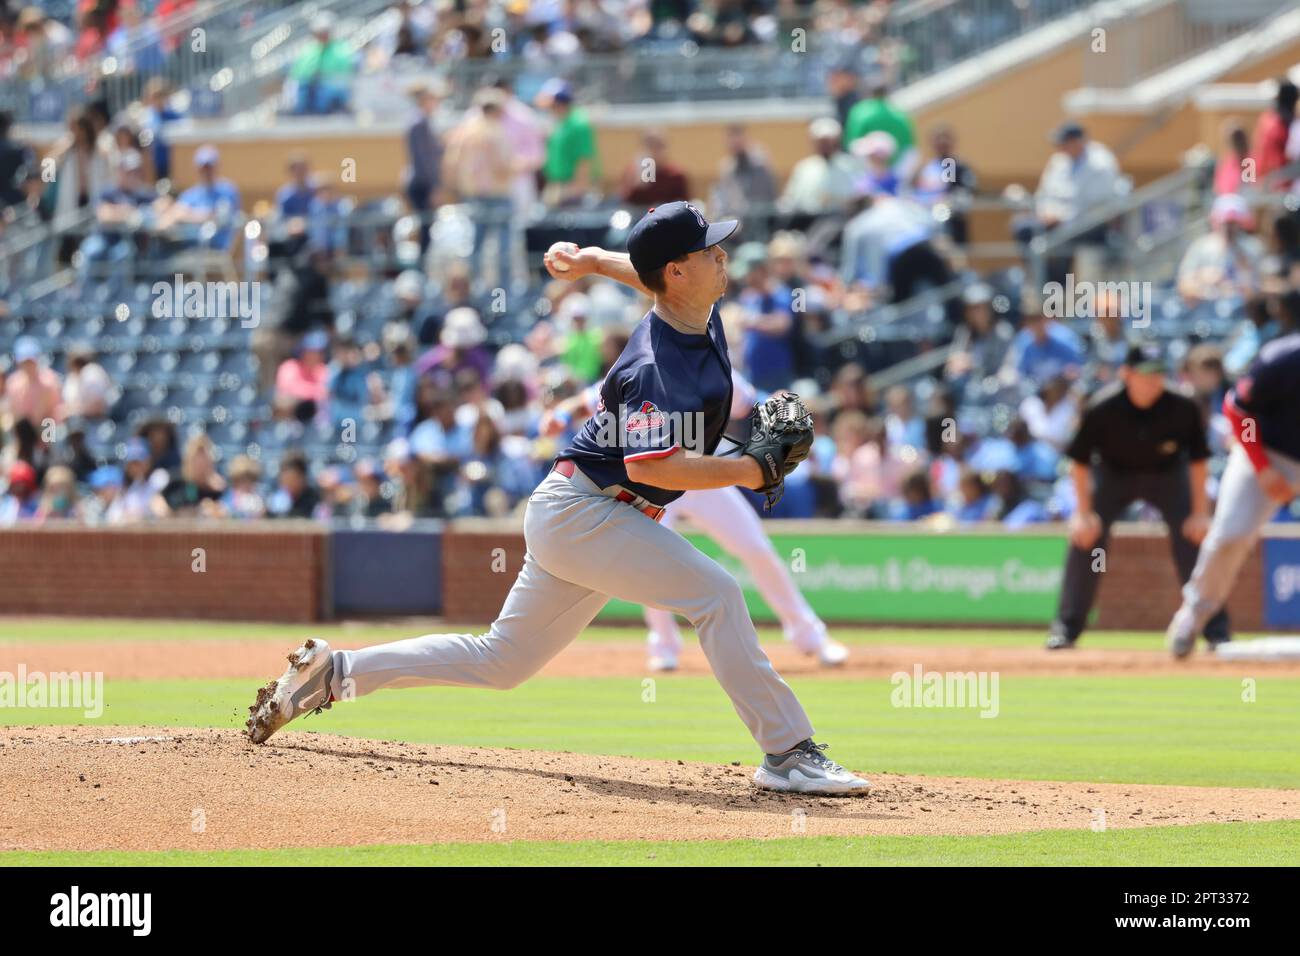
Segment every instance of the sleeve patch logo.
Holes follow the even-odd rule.
[[[648,431],[660,428],[664,425],[665,419],[664,414],[657,408],[653,402],[645,401],[639,410],[628,415],[626,421],[626,431],[630,433]]]

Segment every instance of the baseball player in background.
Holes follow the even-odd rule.
[[[286,673],[260,690],[247,724],[251,741],[261,743],[296,716],[387,687],[442,685],[512,688],[533,675],[583,631],[611,596],[682,615],[694,626],[710,667],[764,756],[753,779],[760,788],[807,793],[850,793],[870,785],[827,758],[799,701],[762,651],[739,584],[724,569],[658,520],[684,491],[745,486],[774,496],[780,492],[785,474],[806,457],[812,442],[811,418],[795,396],[771,400],[754,412],[768,427],[756,428],[736,458],[714,454],[731,413],[731,367],[717,302],[725,290],[727,254],[720,245],[740,225],[734,221],[709,224],[692,204],[675,202],[649,210],[628,235],[628,256],[588,247],[569,259],[572,275],[599,274],[638,288],[654,302],[603,381],[598,409],[558,457],[553,469],[529,499],[524,516],[525,560],[499,615],[486,634],[433,634],[358,650],[332,652],[324,641],[310,640],[290,655]]]
[[[1110,527],[1134,501],[1142,500],[1158,509],[1168,529],[1170,546],[1180,582],[1188,581],[1198,558],[1197,548],[1209,528],[1209,503],[1205,485],[1210,454],[1204,417],[1193,400],[1167,384],[1165,355],[1155,342],[1132,343],[1119,370],[1120,381],[1104,386],[1090,399],[1067,451],[1077,504],[1069,526],[1070,542],[1057,612],[1046,647],[1050,650],[1073,649],[1083,631],[1096,598],[1105,563],[1097,564],[1097,549],[1108,549]],[[1217,614],[1203,622],[1207,639],[1216,642],[1228,640],[1227,614]]]
[[[660,523],[674,529],[683,517],[743,564],[761,595],[779,619],[785,639],[806,655],[815,655],[823,667],[838,667],[848,659],[848,648],[830,637],[826,628],[798,589],[764,529],[761,520],[736,487],[687,491],[665,514]],[[645,605],[644,614],[648,628],[647,649],[649,670],[660,672],[676,670],[683,641],[673,613]],[[553,436],[562,433],[575,418],[593,415],[599,400],[600,386],[594,386],[561,402],[544,413],[539,429],[543,435]],[[757,396],[753,386],[733,370],[733,399],[730,418],[748,417]],[[559,250],[548,253],[547,264],[553,276],[563,279],[573,278],[567,252]],[[570,268],[556,269],[555,260]]]
[[[1247,372],[1225,396],[1223,407],[1236,439],[1221,480],[1214,516],[1190,578],[1183,589],[1183,601],[1166,631],[1167,646],[1176,658],[1188,657],[1204,624],[1224,607],[1245,558],[1254,546],[1264,525],[1300,492],[1300,332],[1276,339],[1264,345]]]

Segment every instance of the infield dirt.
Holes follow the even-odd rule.
[[[407,744],[306,733],[284,733],[257,747],[234,730],[98,727],[9,727],[0,741],[0,850],[139,850],[260,848],[510,840],[664,839],[685,840],[788,837],[792,835],[985,834],[1095,827],[1102,809],[1106,828],[1300,818],[1300,791],[974,779],[872,774],[873,790],[861,798],[794,797],[755,791],[749,781],[752,768],[593,755]]]
[[[1140,650],[1087,646],[1064,652],[1048,652],[1036,647],[984,647],[859,644],[851,647],[852,656],[843,668],[825,669],[787,644],[765,644],[765,650],[781,674],[862,679],[888,677],[899,671],[910,672],[916,664],[938,671],[977,671],[1046,676],[1091,675],[1161,676],[1196,675],[1257,677],[1263,672],[1279,676],[1300,676],[1300,661],[1262,662],[1221,660],[1203,652],[1180,662],[1161,650]],[[205,679],[246,678],[261,682],[281,674],[285,655],[294,648],[282,639],[210,640],[37,643],[10,642],[0,645],[0,660],[24,663],[29,671],[58,672],[64,671],[103,672],[106,678],[140,680],[188,678]],[[638,677],[646,674],[644,645],[638,641],[584,641],[579,639],[546,665],[540,674],[555,677]],[[679,673],[710,674],[708,663],[697,643],[689,642],[681,655]],[[361,645],[331,638],[334,649],[350,649]]]

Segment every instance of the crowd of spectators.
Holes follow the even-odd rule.
[[[120,73],[154,74],[182,45],[183,37],[166,27],[170,19],[197,6],[197,0],[69,0],[38,5],[15,0],[0,0],[0,80],[13,79],[31,82],[44,79],[56,79],[97,63],[105,56],[113,56]]]
[[[891,0],[849,4],[830,0],[495,0],[444,4],[431,0],[398,0],[377,23],[377,36],[359,50],[337,33],[335,15],[347,15],[346,5],[322,10],[309,21],[310,37],[296,53],[287,76],[286,95],[288,111],[300,114],[327,114],[348,109],[353,79],[361,73],[446,69],[461,61],[493,61],[544,76],[564,72],[584,57],[624,50],[679,48],[684,42],[706,49],[775,44],[797,27],[819,31],[863,68],[890,69],[899,57],[881,30]],[[114,77],[177,73],[177,60],[187,55],[188,32],[177,16],[203,6],[202,0],[61,0],[36,6],[19,0],[0,0],[0,80],[57,80],[83,72],[94,82],[104,82],[89,68],[112,56]],[[224,29],[252,24],[259,18],[291,3],[268,1],[242,6],[232,21],[212,21]]]
[[[339,321],[333,297],[348,197],[298,155],[263,219],[274,288],[270,313],[251,338],[259,386],[276,422],[304,431],[323,428],[339,442],[363,422],[382,427],[383,447],[357,460],[322,460],[290,447],[267,475],[258,455],[225,456],[210,438],[152,419],[103,456],[76,438],[112,412],[115,385],[87,347],[69,356],[66,375],[56,372],[36,340],[21,338],[8,359],[0,401],[1,523],[67,517],[111,524],[171,515],[368,519],[397,524],[416,518],[507,514],[524,502],[564,438],[541,433],[545,409],[600,379],[646,306],[629,293],[597,281],[535,283],[522,253],[522,234],[537,213],[612,202],[636,217],[653,204],[696,197],[701,189],[674,159],[670,133],[648,129],[628,166],[604,175],[592,125],[569,82],[552,80],[526,101],[504,78],[483,83],[467,112],[454,114],[435,83],[412,88],[402,195],[421,225],[415,264],[389,277],[397,311],[374,336]],[[730,251],[731,287],[720,309],[736,367],[762,392],[795,387],[815,408],[819,436],[808,463],[793,475],[775,517],[851,516],[937,522],[1001,521],[1014,526],[1070,514],[1069,484],[1058,479],[1063,451],[1089,388],[1114,378],[1127,346],[1126,325],[1114,303],[1101,302],[1088,330],[1046,316],[1036,289],[1013,304],[987,284],[970,285],[930,334],[933,344],[955,342],[949,361],[934,376],[877,393],[864,366],[816,345],[838,316],[906,298],[954,279],[967,230],[961,207],[979,184],[951,128],[916,129],[878,76],[839,68],[827,82],[836,115],[815,119],[808,128],[808,151],[783,182],[743,125],[731,125],[707,202],[710,214],[746,218],[745,240]],[[158,253],[230,249],[247,209],[210,145],[195,151],[198,184],[177,194],[170,187],[166,126],[176,118],[164,84],[117,117],[93,105],[70,116],[67,135],[50,154],[58,165],[57,187],[15,181],[8,203],[57,214],[92,209],[96,224],[80,246],[59,251],[80,268],[141,258],[139,243],[168,243]],[[1199,396],[1222,449],[1216,398],[1266,340],[1300,323],[1300,294],[1294,291],[1295,217],[1280,216],[1261,240],[1247,202],[1219,176],[1210,232],[1188,248],[1176,289],[1188,302],[1245,299],[1250,318],[1225,344],[1199,344],[1183,357],[1176,378]],[[1018,235],[1025,239],[1070,226],[1125,190],[1116,157],[1076,124],[1064,124]],[[464,259],[437,258],[443,207],[456,207],[472,229]],[[1286,88],[1244,158],[1278,140],[1276,127],[1294,120]],[[992,423],[968,417],[964,399],[973,388],[998,394],[1006,414]],[[498,297],[528,306],[527,333],[504,345]],[[324,69],[300,72],[300,93],[317,106],[333,95]],[[0,169],[32,162],[0,129]]]
[[[398,59],[434,64],[461,59],[519,60],[554,70],[580,57],[661,43],[679,44],[688,40],[702,47],[731,47],[771,43],[788,34],[781,31],[798,26],[837,38],[838,43],[862,46],[879,40],[881,24],[892,3],[887,0],[850,4],[828,0],[567,0],[504,0],[440,7],[432,3],[401,0],[395,6],[389,27],[367,53],[368,68],[388,68]]]

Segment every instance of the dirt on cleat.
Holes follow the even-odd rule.
[[[245,723],[248,737],[253,740],[259,727],[258,716],[266,703],[273,695],[279,681],[274,679],[258,689],[254,704],[249,707],[250,716]]]
[[[287,656],[287,661],[296,669],[301,669],[301,656],[300,652],[313,649],[316,645],[316,641],[310,638],[305,641],[301,648],[296,649]]]

